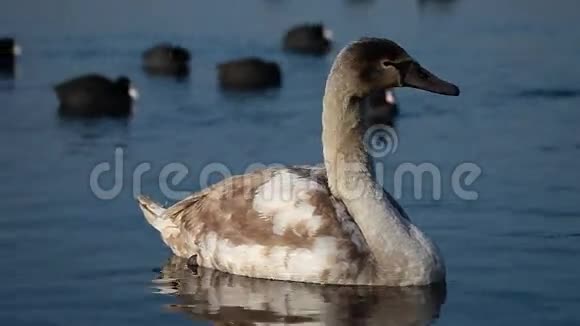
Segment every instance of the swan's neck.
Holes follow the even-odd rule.
[[[364,140],[364,129],[361,123],[358,97],[348,92],[348,88],[329,79],[325,94],[323,106],[323,128],[322,139],[325,163],[330,189],[333,195],[343,201],[352,217],[359,227],[380,270],[390,275],[393,269],[406,268],[406,266],[397,265],[403,256],[407,264],[439,264],[432,261],[428,262],[430,256],[438,254],[430,241],[422,243],[423,236],[401,213],[385,195],[382,186],[376,182],[372,160],[365,151]]]

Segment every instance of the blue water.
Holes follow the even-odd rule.
[[[440,325],[572,325],[580,322],[580,184],[580,109],[580,26],[577,15],[580,4],[575,0],[464,0],[423,3],[406,0],[375,1],[333,0],[307,2],[283,0],[214,1],[203,5],[184,0],[162,1],[127,0],[123,1],[11,0],[0,3],[0,34],[16,36],[24,50],[13,78],[0,78],[0,324],[5,325],[208,325],[210,320],[248,325],[261,322],[326,324],[331,325],[413,325],[433,322]],[[340,47],[363,35],[387,37],[397,41],[427,68],[462,87],[461,97],[447,98],[413,90],[398,91],[402,114],[397,122],[399,146],[386,160],[386,187],[393,191],[392,172],[403,163],[433,163],[442,172],[442,197],[434,200],[429,184],[422,190],[423,198],[414,198],[411,180],[407,180],[400,201],[414,221],[440,245],[448,266],[447,295],[427,289],[339,289],[233,278],[204,271],[198,277],[174,262],[155,231],[146,224],[133,199],[133,170],[144,162],[151,165],[137,190],[171,204],[158,180],[161,170],[169,163],[181,163],[190,170],[186,180],[170,187],[175,191],[199,191],[202,167],[221,162],[234,173],[244,172],[251,163],[305,164],[321,162],[320,115],[323,84],[332,59]],[[56,115],[57,101],[50,88],[58,81],[86,72],[131,76],[142,96],[130,121],[64,121]],[[226,59],[254,54],[281,62],[285,80],[282,89],[252,94],[223,93],[217,88],[215,64]],[[157,41],[174,41],[193,50],[192,74],[186,81],[149,77],[140,70],[140,52]],[[280,49],[281,35],[288,26],[305,21],[322,21],[334,30],[337,45],[328,57],[312,58],[284,54]],[[92,169],[103,161],[115,166],[115,149],[122,149],[122,189],[112,200],[102,200],[92,191],[89,180]],[[468,189],[479,193],[478,200],[461,200],[451,187],[451,173],[463,162],[476,163],[483,173]],[[112,188],[115,178],[111,171],[100,179],[103,188]]]

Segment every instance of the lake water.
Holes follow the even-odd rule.
[[[379,1],[334,0],[306,2],[278,0],[214,1],[205,5],[183,0],[165,1],[71,1],[7,0],[0,5],[0,34],[14,35],[24,49],[13,78],[0,78],[0,324],[5,325],[210,325],[250,325],[268,323],[347,325],[515,325],[569,325],[580,323],[580,132],[580,29],[577,0],[465,0],[436,2],[401,0]],[[411,180],[407,180],[399,201],[416,223],[440,245],[448,266],[447,288],[375,289],[323,287],[240,278],[207,271],[191,272],[175,259],[143,218],[133,198],[134,191],[146,193],[163,202],[173,202],[158,180],[162,169],[170,163],[182,163],[191,171],[186,180],[170,187],[174,191],[199,191],[201,169],[209,164],[223,163],[234,173],[242,173],[252,163],[304,164],[321,162],[320,125],[321,98],[325,76],[338,49],[350,41],[365,35],[395,39],[427,68],[460,86],[463,94],[454,99],[412,90],[398,90],[402,113],[397,123],[398,149],[386,158],[386,188],[394,191],[393,170],[405,163],[433,163],[441,172],[441,199],[434,198],[431,185],[423,188],[421,198],[414,198]],[[51,89],[56,82],[86,72],[131,76],[142,95],[133,118],[127,121],[65,121],[56,116],[57,101]],[[225,59],[254,54],[279,61],[285,74],[282,89],[246,95],[219,92],[214,65]],[[192,74],[186,81],[149,77],[140,70],[140,52],[154,42],[174,41],[193,50]],[[313,58],[284,54],[280,49],[280,37],[290,25],[307,21],[322,21],[335,31],[335,50],[325,58]],[[109,200],[98,199],[89,182],[92,169],[103,161],[122,169],[120,194]],[[478,192],[478,200],[462,200],[452,188],[452,172],[465,161],[477,164],[483,173],[467,188]],[[151,164],[138,185],[131,173],[144,162]],[[112,188],[115,177],[111,171],[100,179],[103,188]]]

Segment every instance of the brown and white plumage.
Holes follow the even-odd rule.
[[[159,230],[164,241],[177,256],[188,258],[194,256],[199,266],[251,277],[316,283],[380,285],[402,286],[427,284],[443,280],[445,273],[443,261],[435,245],[413,225],[397,203],[375,182],[372,159],[366,151],[363,140],[366,127],[361,110],[365,97],[377,91],[405,85],[448,95],[458,95],[458,88],[435,77],[410,58],[403,49],[393,42],[380,39],[363,39],[344,48],[336,59],[328,78],[323,103],[323,133],[324,167],[303,167],[268,169],[230,178],[197,193],[165,209],[145,197],[139,197],[139,203],[149,223]]]
[[[150,223],[160,231],[163,239],[177,256],[186,257],[197,255],[197,262],[201,266],[235,274],[263,278],[322,283],[371,283],[374,266],[361,233],[341,202],[331,195],[327,184],[325,170],[321,167],[295,167],[280,169],[266,169],[228,179],[185,199],[165,211],[143,196],[139,199],[141,206],[149,216]]]

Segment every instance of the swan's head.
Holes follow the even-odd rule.
[[[445,95],[455,96],[459,95],[459,88],[453,84],[439,78],[421,66],[418,62],[408,55],[406,51],[394,42],[386,39],[370,38],[362,38],[343,49],[337,57],[333,66],[329,81],[335,78],[342,80],[342,87],[347,87],[348,91],[359,96],[365,96],[378,90],[386,90],[397,87],[410,87]]]

